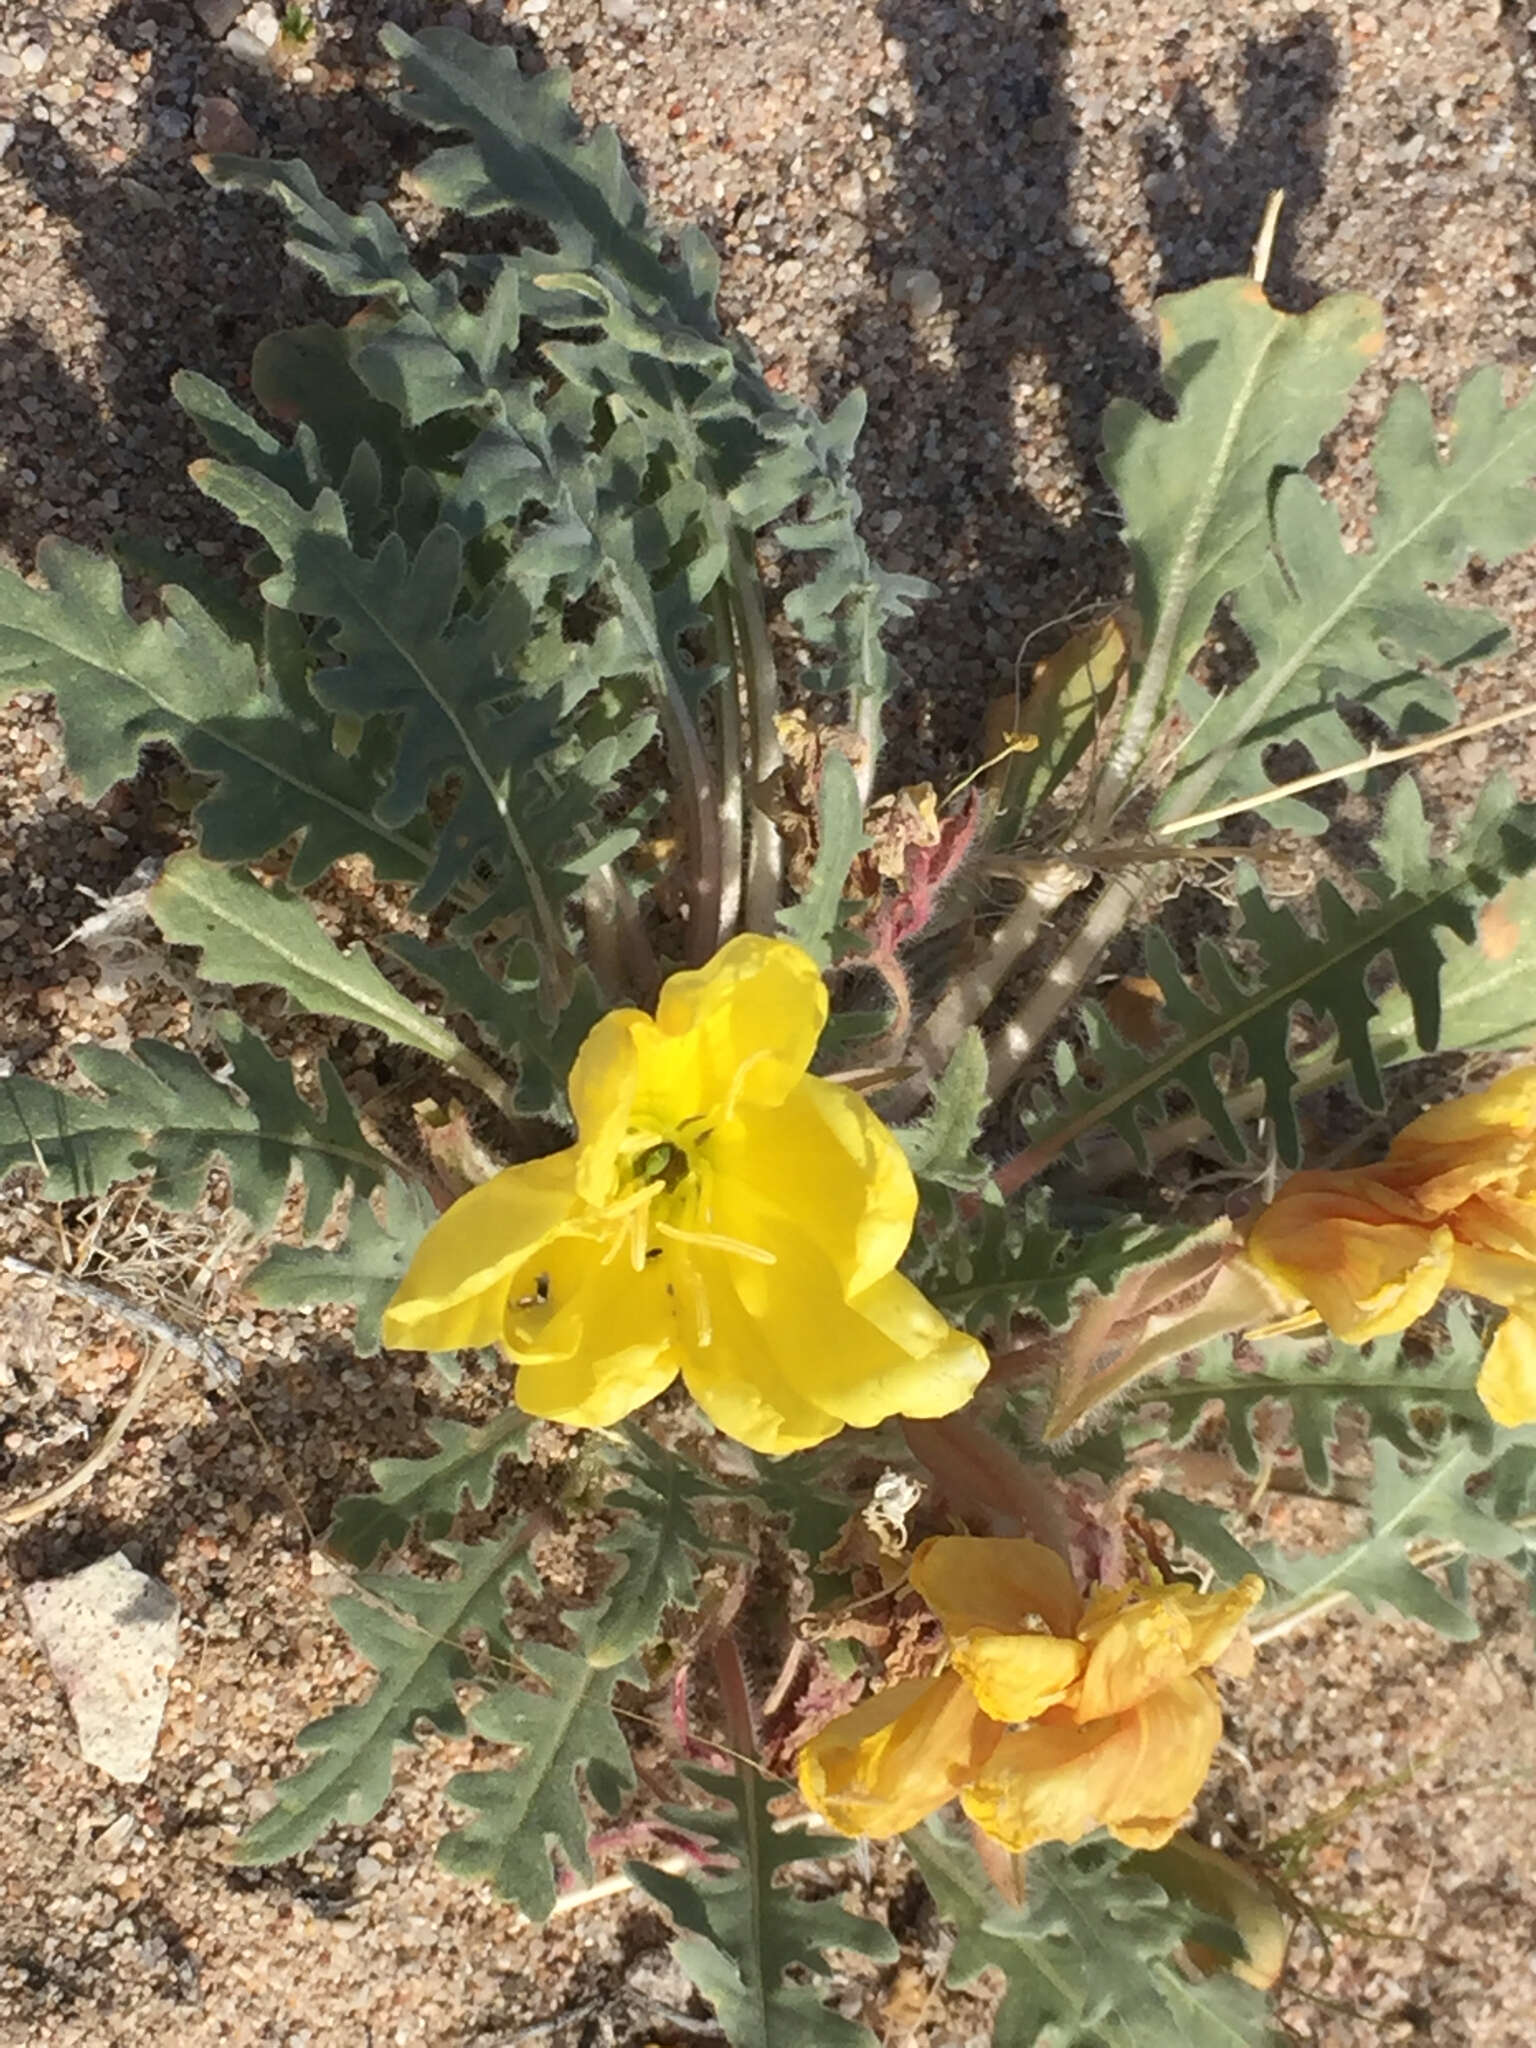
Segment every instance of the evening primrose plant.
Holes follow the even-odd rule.
[[[876,2039],[896,1858],[909,1858],[953,1932],[947,1979],[993,1998],[996,2042],[1150,2048],[1266,2040],[1291,1898],[1256,1848],[1239,1863],[1200,1840],[1200,1798],[1265,1639],[1347,1596],[1472,1637],[1461,1558],[1536,1572],[1536,1068],[1536,814],[1496,781],[1466,817],[1425,814],[1414,765],[1459,735],[1455,677],[1506,643],[1497,620],[1445,590],[1536,540],[1536,404],[1480,371],[1438,417],[1415,385],[1394,393],[1374,440],[1375,509],[1359,521],[1308,473],[1383,342],[1378,308],[1349,294],[1285,315],[1254,270],[1159,303],[1166,408],[1111,407],[1102,466],[1122,511],[1128,588],[975,716],[975,753],[923,786],[881,779],[881,731],[899,688],[886,639],[925,593],[868,554],[853,477],[861,401],[817,419],[720,326],[708,244],[655,227],[610,131],[582,132],[564,78],[447,30],[388,35],[406,113],[434,135],[403,195],[433,257],[376,205],[345,213],[299,164],[214,159],[209,175],[285,209],[294,252],[350,310],[261,344],[246,407],[195,375],[174,388],[210,446],[194,480],[253,536],[243,577],[128,539],[114,562],[53,542],[30,579],[0,571],[0,675],[55,698],[73,771],[92,803],[168,745],[182,821],[145,902],[155,933],[135,972],[203,982],[188,1043],[73,1047],[80,1086],[0,1082],[0,1169],[73,1203],[130,1179],[173,1210],[218,1192],[263,1246],[248,1289],[273,1309],[348,1308],[358,1349],[430,1354],[446,1411],[424,1456],[385,1459],[337,1510],[326,1547],[355,1580],[334,1611],[374,1675],[370,1691],[316,1721],[236,1853],[273,1862],[373,1818],[424,1722],[476,1745],[448,1786],[443,1862],[540,1918],[621,1874],[676,1922],[679,1958],[725,2039],[744,2048],[829,2048]],[[250,987],[363,1033],[392,1085],[360,1106],[330,1064],[279,1057],[248,1022]],[[1349,1542],[1297,1556],[1263,1540],[1261,1495],[1272,1477],[1367,1505]],[[1357,800],[1347,862],[1332,824],[1341,790]]]

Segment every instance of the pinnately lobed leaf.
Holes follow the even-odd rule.
[[[1253,964],[1235,964],[1230,941],[1200,943],[1196,956],[1202,987],[1191,986],[1167,937],[1155,926],[1146,941],[1146,963],[1161,992],[1168,1032],[1152,1054],[1120,1039],[1097,1004],[1081,1010],[1089,1054],[1081,1058],[1064,1039],[1056,1048],[1057,1103],[1038,1098],[1031,1121],[1030,1159],[1036,1169],[1097,1125],[1110,1123],[1142,1158],[1141,1119],[1158,1116],[1167,1089],[1189,1097],[1231,1156],[1244,1157],[1247,1147],[1227,1107],[1233,1076],[1214,1062],[1242,1046],[1250,1080],[1261,1083],[1278,1156],[1289,1166],[1300,1158],[1300,1133],[1293,1100],[1298,1077],[1292,1045],[1293,1018],[1299,1007],[1336,1026],[1337,1058],[1347,1064],[1363,1102],[1379,1108],[1383,1098],[1373,1024],[1376,1008],[1367,976],[1381,958],[1389,956],[1406,997],[1419,1050],[1435,1051],[1440,1039],[1441,932],[1466,944],[1477,938],[1477,907],[1536,865],[1536,806],[1513,804],[1506,785],[1490,785],[1451,853],[1436,858],[1415,784],[1406,776],[1392,789],[1378,842],[1379,867],[1359,875],[1368,900],[1356,908],[1325,880],[1318,888],[1314,930],[1288,907],[1271,904],[1253,872],[1238,873],[1239,933],[1253,948]]]
[[[1132,684],[1146,707],[1140,729],[1122,732],[1115,745],[1125,775],[1142,755],[1204,639],[1218,603],[1260,571],[1270,546],[1270,494],[1276,469],[1300,469],[1343,415],[1350,388],[1383,344],[1379,307],[1358,295],[1334,295],[1300,316],[1278,312],[1254,280],[1230,277],[1159,301],[1164,381],[1179,410],[1173,421],[1160,420],[1130,401],[1116,400],[1106,412],[1104,468],[1125,512],[1144,655],[1133,665]]]
[[[993,2048],[1261,2048],[1270,2038],[1262,1997],[1222,1970],[1205,1979],[1187,1973],[1177,1952],[1185,1938],[1199,1929],[1188,1907],[1174,1901],[1151,1875],[1126,1868],[1127,1851],[1102,1835],[1072,1848],[1050,1843],[1030,1855],[1024,1905],[1008,1906],[982,1868],[970,1837],[950,1822],[935,1820],[906,1836],[908,1847],[941,1912],[958,1930],[946,1977],[954,1985],[970,1984],[989,1967],[1001,1974],[1005,1992],[994,2023]]]
[[[709,2000],[731,2048],[875,2048],[871,2033],[825,2005],[822,1982],[832,1971],[832,1954],[841,1948],[885,1961],[896,1955],[896,1944],[880,1921],[844,1909],[835,1899],[804,1900],[778,1878],[788,1864],[824,1858],[833,1843],[799,1825],[779,1833],[769,1803],[784,1788],[745,1766],[729,1775],[691,1768],[684,1773],[717,1804],[667,1808],[667,1817],[729,1859],[729,1867],[689,1877],[631,1862],[627,1869],[637,1886],[669,1911],[679,1930],[677,1957],[701,1994]],[[791,1968],[811,1978],[809,1983],[789,1979]]]
[[[1245,1474],[1258,1475],[1262,1457],[1254,1434],[1260,1411],[1286,1418],[1288,1436],[1300,1452],[1309,1482],[1324,1493],[1334,1484],[1334,1441],[1341,1408],[1362,1416],[1373,1439],[1390,1444],[1407,1459],[1429,1456],[1449,1420],[1471,1433],[1488,1426],[1474,1387],[1487,1341],[1462,1308],[1452,1306],[1444,1338],[1430,1350],[1390,1337],[1359,1348],[1318,1336],[1265,1338],[1257,1368],[1236,1363],[1230,1339],[1217,1340],[1181,1363],[1162,1381],[1146,1381],[1136,1388],[1135,1403],[1158,1411],[1141,1425],[1117,1417],[1116,1438],[1128,1449],[1141,1435],[1176,1446],[1188,1443],[1215,1405],[1220,1405],[1234,1457]],[[1266,1448],[1274,1449],[1276,1438],[1272,1430],[1265,1435]]]
[[[521,1752],[512,1767],[456,1773],[445,1788],[449,1799],[472,1810],[475,1817],[439,1843],[439,1861],[456,1875],[488,1881],[499,1897],[519,1905],[531,1919],[547,1918],[557,1898],[548,1845],[555,1842],[574,1869],[590,1871],[587,1824],[576,1789],[577,1775],[601,1767],[610,1786],[628,1788],[635,1781],[628,1748],[613,1711],[613,1692],[625,1674],[622,1665],[599,1668],[583,1654],[550,1645],[523,1643],[517,1655],[546,1690],[535,1691],[515,1681],[497,1685],[470,1712],[470,1727],[485,1740],[514,1746]]]
[[[845,886],[854,858],[868,843],[863,830],[863,802],[853,767],[840,749],[828,749],[823,766],[819,803],[818,849],[811,878],[800,901],[780,913],[779,928],[825,968],[832,959],[832,937],[840,919]]]
[[[1479,1635],[1478,1620],[1454,1580],[1448,1591],[1429,1570],[1464,1555],[1527,1564],[1531,1550],[1529,1529],[1509,1526],[1510,1502],[1501,1496],[1485,1428],[1469,1434],[1446,1433],[1429,1454],[1404,1460],[1389,1442],[1375,1441],[1369,1529],[1365,1535],[1326,1554],[1293,1556],[1268,1543],[1250,1548],[1237,1540],[1216,1508],[1166,1491],[1151,1491],[1141,1498],[1146,1511],[1166,1524],[1185,1547],[1206,1558],[1223,1579],[1259,1571],[1272,1589],[1260,1619],[1271,1627],[1349,1595],[1374,1614],[1384,1608],[1424,1623],[1453,1640],[1472,1641]]]
[[[1360,703],[1390,728],[1401,728],[1411,711],[1438,725],[1454,717],[1455,698],[1442,676],[1499,649],[1508,636],[1495,614],[1453,604],[1424,587],[1452,583],[1472,556],[1494,565],[1536,540],[1536,393],[1505,409],[1499,370],[1485,367],[1471,375],[1456,397],[1443,457],[1429,403],[1421,388],[1409,384],[1395,394],[1376,439],[1377,507],[1367,548],[1346,550],[1338,513],[1305,474],[1280,474],[1274,493],[1272,543],[1258,573],[1235,590],[1233,612],[1256,657],[1252,675],[1213,701],[1201,691],[1188,700],[1196,728],[1158,810],[1159,821],[1263,789],[1262,752],[1272,742],[1302,742],[1325,768],[1359,757],[1359,741],[1339,716],[1340,703]],[[1265,808],[1272,824],[1318,828],[1320,815],[1295,801]]]
[[[473,1506],[485,1508],[504,1460],[523,1457],[531,1418],[512,1407],[480,1427],[441,1418],[428,1426],[439,1450],[426,1458],[382,1458],[369,1466],[376,1487],[372,1493],[346,1496],[339,1502],[327,1538],[327,1545],[360,1569],[372,1565],[382,1551],[398,1549],[414,1527],[429,1541],[448,1533],[467,1495]]]
[[[199,949],[206,978],[236,986],[270,983],[285,990],[298,1010],[345,1018],[451,1065],[463,1048],[449,1031],[389,984],[360,945],[342,951],[328,936],[307,903],[279,883],[267,888],[243,870],[222,867],[189,850],[171,858],[149,893],[149,911],[167,941]]]
[[[388,1163],[368,1144],[333,1067],[320,1063],[324,1108],[317,1111],[297,1090],[291,1068],[234,1018],[226,1018],[220,1027],[230,1066],[228,1081],[217,1079],[191,1052],[153,1040],[137,1040],[130,1053],[87,1043],[73,1048],[74,1065],[97,1094],[74,1093],[27,1076],[0,1078],[0,1177],[35,1164],[45,1171],[45,1193],[55,1201],[100,1196],[112,1185],[148,1174],[151,1197],[169,1209],[189,1209],[202,1198],[211,1166],[220,1161],[229,1173],[232,1200],[259,1233],[271,1229],[296,1171],[305,1188],[304,1228],[317,1233],[346,1187],[363,1197],[385,1181]]]
[[[354,1310],[352,1348],[359,1357],[374,1356],[380,1347],[380,1319],[426,1229],[438,1213],[424,1186],[387,1175],[383,1221],[368,1203],[355,1199],[348,1214],[345,1241],[334,1246],[275,1246],[246,1279],[246,1290],[267,1306],[294,1308],[341,1302]]]
[[[407,1574],[361,1575],[357,1583],[364,1597],[342,1596],[332,1609],[356,1649],[379,1673],[370,1695],[306,1727],[298,1738],[301,1749],[318,1752],[314,1760],[277,1788],[277,1803],[240,1838],[235,1855],[244,1863],[267,1863],[302,1853],[331,1825],[361,1825],[378,1812],[389,1792],[395,1749],[416,1743],[416,1724],[423,1719],[445,1733],[461,1733],[464,1726],[456,1689],[473,1675],[461,1638],[468,1631],[480,1631],[499,1656],[510,1654],[505,1615],[506,1587],[514,1571],[526,1576],[526,1524],[471,1546],[439,1541],[433,1547],[457,1566],[453,1577],[433,1581]]]

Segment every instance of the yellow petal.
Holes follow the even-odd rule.
[[[427,1231],[383,1317],[380,1329],[387,1347],[448,1351],[500,1341],[511,1280],[568,1221],[575,1201],[576,1149],[571,1148],[539,1160],[511,1167],[459,1198]]]
[[[1106,1813],[1117,1809],[1142,1754],[1131,1716],[1083,1727],[1062,1715],[1004,1735],[972,1784],[961,1794],[964,1811],[989,1835],[1016,1853],[1050,1840],[1073,1843],[1102,1823]]]
[[[1389,1150],[1389,1158],[1410,1157],[1439,1146],[1460,1144],[1508,1131],[1536,1135],[1536,1065],[1514,1069],[1488,1087],[1435,1106],[1419,1115],[1403,1129]]]
[[[579,1188],[582,1200],[598,1208],[612,1199],[617,1189],[619,1150],[634,1117],[636,1095],[640,1085],[642,1043],[655,1036],[655,1025],[642,1011],[626,1008],[607,1013],[589,1032],[576,1057],[568,1081],[568,1092],[580,1139]]]
[[[1039,1617],[1054,1636],[1073,1636],[1083,1605],[1066,1561],[1054,1550],[1025,1538],[931,1537],[917,1549],[910,1571],[910,1582],[939,1619],[952,1642],[978,1629],[1022,1634],[1030,1616]]]
[[[1495,1334],[1478,1375],[1477,1391],[1491,1418],[1501,1426],[1513,1428],[1536,1422],[1536,1319],[1517,1311],[1508,1314]]]
[[[1203,1674],[1179,1680],[1127,1713],[1079,1726],[1059,1707],[1043,1721],[1004,1736],[973,1785],[961,1797],[966,1811],[986,1832],[1017,1853],[1049,1839],[1072,1843],[1100,1824],[1132,1846],[1154,1847],[1167,1840],[1203,1783],[1220,1733],[1221,1716],[1213,1682]]]
[[[1464,1244],[1507,1254],[1527,1262],[1534,1292],[1536,1288],[1536,1200],[1504,1190],[1489,1190],[1466,1201],[1449,1221],[1460,1246]]]
[[[964,1405],[987,1370],[986,1353],[976,1340],[953,1330],[904,1276],[893,1274],[855,1299],[845,1299],[835,1270],[814,1239],[785,1227],[773,1235],[760,1228],[753,1242],[772,1256],[769,1264],[727,1252],[695,1250],[691,1262],[706,1291],[711,1343],[698,1351],[688,1384],[707,1380],[718,1404],[723,1379],[732,1372],[776,1389],[775,1403],[790,1394],[844,1425],[872,1428],[896,1413],[924,1417],[948,1413]],[[725,1355],[723,1332],[734,1331],[732,1354]],[[700,1404],[718,1414],[701,1391]]]
[[[1255,1265],[1272,1279],[1309,1300],[1334,1334],[1353,1344],[1406,1328],[1432,1305],[1449,1278],[1454,1240],[1448,1228],[1416,1218],[1412,1199],[1364,1170],[1346,1173],[1309,1172],[1293,1176],[1250,1228],[1246,1251]]]
[[[1457,1242],[1453,1257],[1450,1284],[1504,1307],[1536,1309],[1536,1263],[1522,1253],[1491,1249],[1481,1245]]]
[[[1263,1581],[1250,1574],[1232,1589],[1208,1594],[1186,1584],[1140,1584],[1096,1593],[1078,1630],[1083,1642],[1093,1646],[1083,1681],[1072,1705],[1083,1722],[1131,1709],[1170,1682],[1216,1662],[1230,1645],[1251,1609],[1263,1595]]]
[[[806,1072],[828,1015],[828,997],[818,969],[807,953],[788,940],[743,934],[725,944],[704,968],[672,975],[662,987],[656,1019],[661,1035],[674,1042],[688,1066],[700,1109],[738,1103],[773,1104],[782,1101]]]
[[[700,1343],[697,1324],[683,1326],[683,1378],[694,1400],[719,1430],[757,1452],[782,1456],[821,1442],[839,1431],[843,1423],[802,1389],[799,1378],[786,1371],[772,1343],[770,1328],[748,1313],[727,1276],[718,1271],[729,1255],[696,1254],[692,1263],[706,1292],[709,1343]],[[681,1298],[681,1315],[689,1316],[686,1287]],[[806,1361],[806,1377],[814,1380],[813,1361]]]
[[[1162,1688],[1186,1676],[1193,1665],[1191,1621],[1177,1604],[1160,1597],[1167,1589],[1118,1589],[1129,1596],[1118,1600],[1114,1611],[1106,1613],[1100,1607],[1101,1596],[1094,1596],[1080,1631],[1092,1648],[1074,1706],[1077,1717],[1085,1723],[1125,1713]]]
[[[945,1804],[968,1783],[994,1749],[1002,1731],[979,1713],[959,1677],[948,1671],[935,1679],[903,1681],[864,1701],[829,1724],[801,1749],[797,1769],[802,1796],[815,1812],[844,1834],[884,1837],[903,1832]]]
[[[1223,1662],[1251,1611],[1264,1597],[1264,1581],[1255,1574],[1247,1574],[1231,1588],[1206,1593],[1183,1583],[1170,1584],[1164,1591],[1187,1614],[1191,1627],[1191,1668],[1209,1668],[1220,1664],[1227,1670],[1231,1664]]]
[[[1204,1784],[1221,1731],[1222,1717],[1214,1682],[1202,1673],[1182,1680],[1148,1699],[1127,1718],[1135,1722],[1139,1761],[1115,1805],[1102,1814],[1103,1823],[1119,1841],[1133,1848],[1154,1849],[1168,1842]]]
[[[708,1142],[712,1170],[711,1197],[720,1229],[758,1243],[788,1227],[812,1236],[835,1268],[844,1292],[855,1295],[893,1271],[906,1250],[917,1210],[917,1186],[894,1135],[853,1091],[807,1075],[775,1106],[747,1105],[733,1123]]]
[[[515,1389],[518,1404],[529,1413],[575,1426],[607,1427],[657,1395],[675,1378],[682,1360],[675,1307],[656,1262],[648,1262],[637,1272],[623,1253],[605,1258],[601,1243],[569,1235],[552,1241],[540,1254],[547,1299],[509,1308],[506,1344],[519,1369]]]
[[[1074,1640],[1039,1634],[1000,1633],[978,1628],[953,1640],[953,1665],[966,1682],[982,1711],[999,1722],[1029,1722],[1064,1699],[1079,1677],[1089,1656],[1085,1647]]]

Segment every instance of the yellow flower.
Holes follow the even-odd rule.
[[[584,1042],[569,1081],[578,1142],[553,1156],[509,1168],[455,1202],[426,1235],[383,1319],[386,1344],[442,1351],[498,1343],[517,1364],[516,1399],[530,1413],[577,1425],[606,1426],[660,1393],[678,1374],[717,1427],[758,1451],[787,1453],[896,1414],[936,1418],[965,1404],[987,1368],[982,1346],[952,1328],[896,1266],[910,1239],[917,1203],[915,1183],[895,1138],[853,1091],[807,1073],[828,1009],[816,965],[792,942],[747,935],[731,940],[706,967],[669,978],[654,1018],[630,1008],[602,1017]]]
[[[888,1835],[904,1831],[957,1795],[971,1820],[1013,1852],[1050,1840],[1072,1842],[1099,1825],[1136,1849],[1167,1843],[1204,1780],[1222,1727],[1217,1691],[1207,1670],[1228,1650],[1263,1588],[1257,1577],[1216,1595],[1151,1579],[1082,1599],[1061,1556],[1037,1543],[1012,1538],[938,1537],[924,1543],[914,1557],[910,1581],[941,1621],[949,1646],[948,1666],[933,1678],[895,1684],[827,1725],[801,1751],[797,1774],[806,1803],[842,1833]]]
[[[1251,1226],[1246,1251],[1261,1271],[1313,1308],[1333,1333],[1353,1344],[1405,1328],[1425,1312],[1448,1284],[1483,1297],[1509,1310],[1490,1347],[1478,1379],[1478,1392],[1494,1420],[1509,1427],[1536,1420],[1536,1067],[1514,1071],[1488,1088],[1436,1107],[1408,1124],[1379,1166],[1342,1172],[1305,1172],[1293,1176]]]

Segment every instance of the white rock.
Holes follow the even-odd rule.
[[[889,291],[893,301],[910,307],[913,317],[920,321],[930,319],[940,311],[943,302],[941,282],[935,273],[926,269],[900,268],[893,275]]]
[[[272,49],[278,41],[281,31],[279,19],[275,10],[266,0],[258,0],[256,4],[247,9],[242,18],[242,27],[265,48]]]
[[[168,1699],[170,1673],[177,1654],[179,1607],[168,1587],[135,1569],[121,1551],[63,1579],[37,1581],[23,1590],[23,1602],[31,1628],[72,1710],[83,1759],[119,1783],[138,1784],[147,1777]]]

